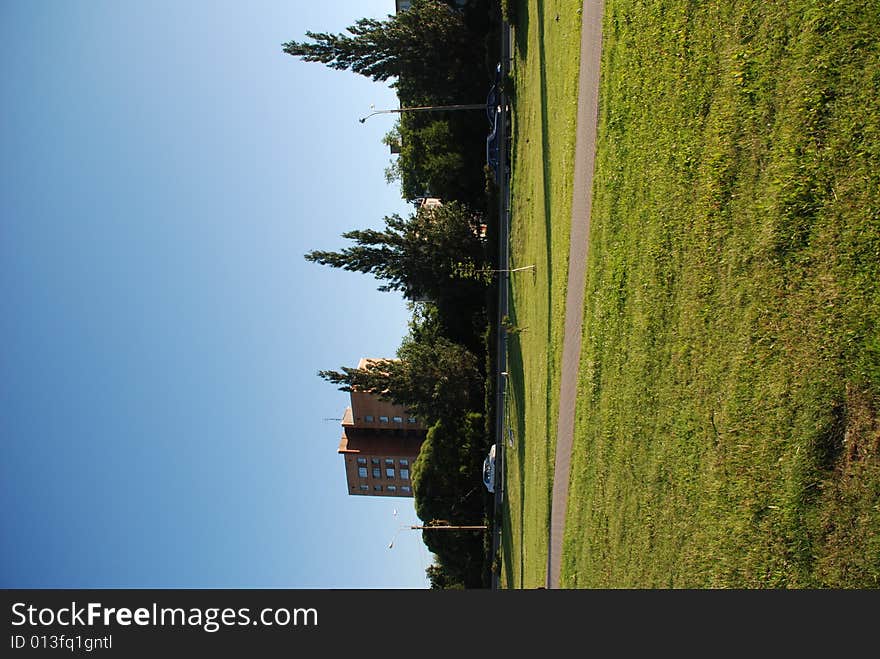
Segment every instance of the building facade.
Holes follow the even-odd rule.
[[[351,404],[343,413],[342,430],[338,451],[344,458],[346,485],[349,495],[399,497],[412,497],[411,469],[426,434],[424,425],[403,407],[380,399],[374,394],[354,391],[350,394]],[[357,367],[362,368],[366,361],[362,359]]]

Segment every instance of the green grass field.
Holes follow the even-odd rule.
[[[566,587],[879,587],[880,575],[880,119],[880,3],[860,1],[722,2],[607,0],[605,9],[599,134],[577,418],[562,579]],[[516,443],[509,453],[501,581],[508,588],[543,586],[545,578],[567,265],[580,18],[569,3],[534,0],[517,3],[513,172],[513,267],[536,263],[536,273],[517,273],[512,292],[510,360],[510,415]]]
[[[608,0],[605,11],[599,135],[576,430],[562,579],[567,587],[880,587],[880,226],[880,4],[876,1],[730,1],[721,2]],[[517,289],[517,310],[534,309],[528,323],[549,319],[548,350],[522,340],[526,433],[539,396],[553,401],[552,376],[544,383],[535,374],[544,355],[550,364],[558,350],[559,284],[556,272],[549,286]],[[523,553],[534,550],[546,530],[544,466],[524,469]],[[541,158],[520,143],[534,134],[517,132],[517,147],[527,162],[514,181],[518,200],[542,179],[532,169]],[[518,259],[540,258],[547,242],[535,237],[515,245]],[[518,92],[519,108],[545,94],[532,73]],[[530,562],[512,550],[512,557],[529,567],[512,586],[529,585],[535,574]],[[531,194],[533,219],[540,223],[548,208]],[[541,65],[530,43],[524,66],[528,72]],[[526,465],[552,455],[526,449]],[[547,90],[556,75],[544,61]]]
[[[515,446],[507,449],[506,502],[503,535],[502,583],[509,588],[531,588],[545,584],[551,490],[555,443],[570,222],[580,28],[580,14],[569,0],[519,2],[514,48],[514,74],[516,90],[513,113],[513,142],[511,267],[535,265],[535,270],[514,273],[511,300],[509,355],[510,417]]]

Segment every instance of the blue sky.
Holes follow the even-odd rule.
[[[394,0],[274,1],[5,1],[0,6],[0,66],[4,109],[0,116],[0,370],[2,587],[173,587],[423,588],[431,557],[421,541],[411,500],[348,497],[337,447],[346,395],[316,376],[317,370],[355,364],[361,356],[393,356],[410,316],[400,295],[378,292],[375,279],[305,262],[305,251],[341,247],[343,230],[382,226],[382,216],[410,211],[383,173],[391,157],[380,139],[393,125],[392,114],[356,121],[371,109],[396,107],[396,97],[388,85],[289,57],[280,44],[303,38],[306,30],[339,32],[359,18],[394,13]]]

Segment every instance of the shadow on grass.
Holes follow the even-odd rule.
[[[516,9],[517,17],[514,33],[515,47],[519,54],[521,59],[525,60],[528,54],[528,33],[530,13],[526,0],[518,0]]]
[[[549,125],[550,109],[548,105],[547,77],[546,68],[547,59],[544,42],[544,0],[538,0],[537,23],[539,71],[539,84],[541,104],[541,138],[543,158],[542,163],[542,178],[544,210],[547,284],[547,310],[546,345],[550,346],[553,339],[552,329],[553,319],[553,304],[552,233],[551,200],[552,186],[547,155],[550,149],[549,136]],[[546,417],[548,421],[547,431],[551,431],[550,420],[554,418],[558,411],[552,408],[553,370],[550,366],[551,355],[547,354],[546,382],[547,400]],[[554,445],[549,434],[546,438],[546,452],[549,468],[548,491],[552,497],[552,486],[555,456],[551,454],[551,447]]]
[[[507,500],[508,507],[516,504],[519,508],[520,527],[515,539],[510,514],[506,515],[503,522],[502,547],[505,557],[504,570],[508,585],[514,584],[516,576],[521,587],[525,579],[525,569],[522,550],[525,544],[525,489],[526,442],[536,442],[542,438],[525,437],[525,387],[522,348],[518,335],[514,332],[508,338],[508,397],[516,396],[515,417],[508,419],[516,437],[517,475],[520,484],[518,501]],[[547,280],[547,318],[545,342],[548,346],[552,338],[552,297],[549,293],[553,285],[552,252],[551,182],[549,162],[546,155],[549,151],[549,133],[550,111],[547,98],[547,56],[544,45],[544,0],[538,0],[535,12],[538,42],[538,67],[539,79],[536,91],[540,94],[542,164],[541,172],[543,193],[545,244],[545,264]],[[520,59],[525,60],[528,55],[528,35],[532,15],[525,2],[518,2],[518,17],[515,33],[515,48]],[[547,393],[552,391],[553,371],[549,366],[549,356],[545,372]],[[544,438],[550,468],[552,489],[552,467],[554,459],[550,452],[551,443],[549,436]],[[513,327],[517,326],[515,302],[510,301],[509,318]],[[511,559],[514,555],[512,550],[514,541],[519,543],[519,565],[513,565]],[[548,396],[546,415],[550,420],[557,411],[550,409],[552,398]]]
[[[517,477],[520,484],[518,501],[520,521],[524,518],[525,502],[525,443],[527,439],[525,435],[524,404],[515,405],[515,417],[510,416],[510,399],[515,395],[519,401],[524,401],[525,386],[521,344],[517,333],[513,332],[508,336],[507,381],[506,417],[514,435],[514,447],[517,459]],[[518,568],[519,583],[523,584],[524,574],[524,567],[520,550],[519,566],[513,566],[509,560],[504,562],[508,585],[514,583],[514,571]],[[510,515],[506,515],[504,522],[504,536],[508,541],[505,547],[505,552],[508,557],[512,556],[513,529],[510,525]],[[509,319],[513,327],[516,327],[516,310],[515,305],[512,301],[509,308]],[[524,544],[524,524],[520,523],[518,542],[521,550]],[[505,462],[505,467],[510,464],[509,458]],[[514,503],[508,498],[508,506]],[[511,448],[509,443],[505,451]]]

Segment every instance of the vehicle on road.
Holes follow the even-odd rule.
[[[494,181],[499,182],[500,144],[500,135],[499,130],[501,113],[501,108],[498,107],[495,114],[495,119],[492,126],[492,130],[487,137],[486,142],[486,155],[487,163],[490,167],[493,173]]]
[[[490,127],[494,125],[495,119],[495,115],[500,104],[501,96],[501,62],[496,65],[495,76],[487,96],[486,107],[487,116]]]
[[[490,131],[486,139],[486,161],[492,172],[494,181],[499,183],[500,141],[504,113],[501,106],[502,96],[502,67],[500,61],[496,66],[492,83],[486,100],[486,110]]]
[[[491,493],[495,493],[495,480],[496,446],[494,443],[491,447],[487,456],[484,460],[483,467],[483,482],[488,491]]]

